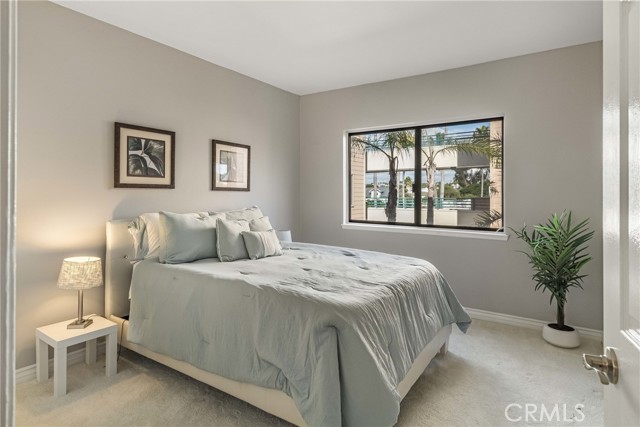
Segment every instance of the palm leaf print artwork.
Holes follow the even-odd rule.
[[[151,139],[129,136],[127,140],[128,146],[128,176],[156,177],[163,178],[165,175],[165,142]]]

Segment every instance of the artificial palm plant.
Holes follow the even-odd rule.
[[[574,225],[571,212],[564,212],[560,215],[554,213],[547,223],[534,226],[530,234],[525,223],[521,230],[510,229],[529,246],[530,252],[520,251],[529,257],[529,262],[534,271],[533,279],[536,283],[535,290],[550,291],[550,305],[555,298],[557,305],[557,323],[548,325],[556,330],[567,331],[574,329],[565,325],[565,306],[569,290],[573,287],[582,288],[583,279],[587,276],[579,272],[592,258],[587,252],[588,247],[587,242],[593,237],[594,231],[590,231],[588,225],[588,218]]]

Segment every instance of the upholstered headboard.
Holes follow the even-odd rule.
[[[134,251],[133,240],[127,228],[130,219],[125,220],[112,220],[107,222],[106,231],[105,286],[105,317],[108,318],[112,315],[120,317],[125,316],[129,314],[129,290],[133,267],[129,260],[133,258]]]

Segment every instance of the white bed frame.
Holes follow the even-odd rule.
[[[107,222],[106,274],[105,287],[105,317],[118,324],[118,342],[123,346],[140,354],[240,399],[267,412],[298,426],[306,425],[293,400],[283,392],[279,390],[266,388],[247,383],[238,382],[197,368],[188,363],[152,351],[140,345],[127,341],[128,321],[122,317],[129,315],[129,289],[133,267],[129,260],[133,253],[133,242],[126,226],[131,220],[113,220]],[[406,376],[396,388],[403,399],[430,362],[438,353],[447,354],[448,341],[452,328],[450,324],[442,328],[416,359]]]

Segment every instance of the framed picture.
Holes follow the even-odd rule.
[[[240,191],[250,191],[250,146],[215,140],[213,140],[212,153],[213,151],[212,189],[217,190]]]
[[[114,187],[119,188],[175,188],[175,132],[115,122],[115,148]]]

